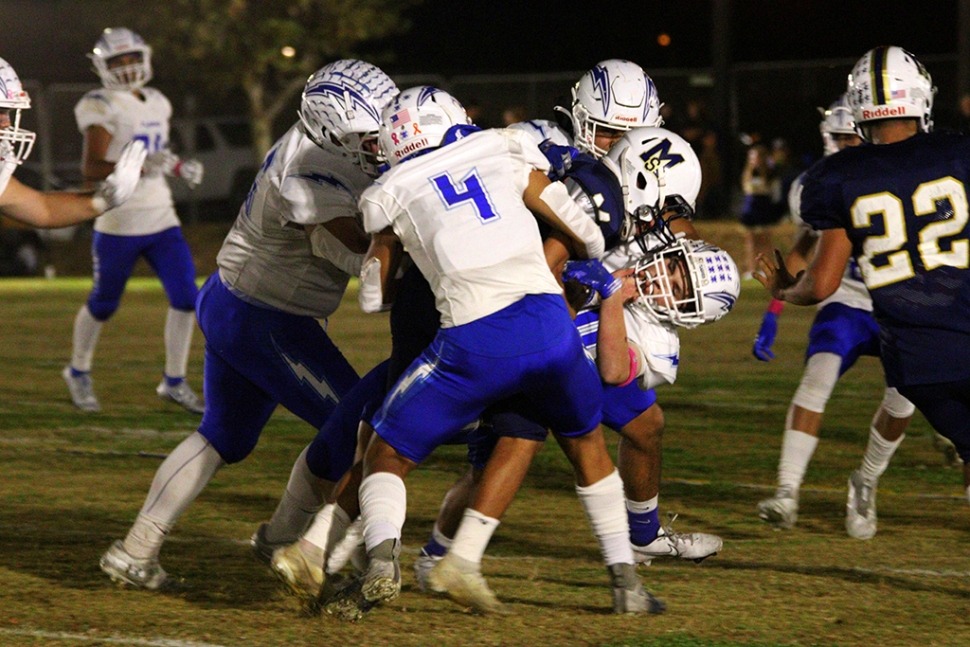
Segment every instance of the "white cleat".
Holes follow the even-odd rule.
[[[302,549],[300,540],[275,550],[270,563],[271,569],[293,594],[305,602],[314,602],[320,594],[326,577],[322,562],[317,564],[314,559]]]
[[[169,579],[165,571],[161,568],[157,558],[139,559],[132,557],[125,549],[122,540],[116,540],[108,550],[101,556],[99,564],[102,571],[108,575],[113,581],[136,588],[154,591],[167,587]]]
[[[616,564],[608,567],[611,579],[614,613],[627,615],[654,614],[662,614],[666,609],[666,604],[655,597],[644,589],[637,573],[635,564]]]
[[[848,482],[848,488],[846,522],[846,531],[851,537],[862,540],[867,540],[875,536],[877,529],[876,494],[877,481],[865,481],[858,469],[851,476]]]
[[[933,444],[935,449],[940,452],[943,456],[946,466],[951,467],[955,467],[962,466],[963,461],[958,454],[952,441],[938,433],[934,433]]]
[[[476,564],[448,552],[427,575],[428,589],[445,593],[454,601],[460,605],[481,613],[504,614],[509,612],[491,590]]]
[[[198,397],[185,380],[183,380],[174,386],[169,386],[165,377],[155,390],[160,399],[178,404],[191,413],[198,414],[204,414],[204,402]]]
[[[85,372],[75,376],[72,372],[71,366],[66,366],[63,370],[61,374],[69,389],[73,404],[79,409],[86,412],[99,412],[101,407],[94,393],[92,379],[89,372]]]
[[[670,522],[658,532],[656,539],[648,544],[643,546],[631,544],[634,554],[635,562],[649,565],[655,557],[674,557],[691,560],[698,563],[709,557],[717,554],[723,548],[723,542],[721,538],[715,535],[704,533],[680,533],[672,531],[670,526],[676,518],[675,514]]]
[[[367,554],[369,563],[367,569],[361,576],[354,579],[350,585],[339,591],[327,601],[323,603],[323,611],[341,620],[351,622],[359,621],[366,614],[382,603],[391,601],[399,595],[401,588],[401,576],[399,558],[401,546],[399,540],[389,539],[379,544]]]
[[[434,588],[428,581],[428,576],[432,569],[442,560],[442,556],[430,555],[422,548],[421,552],[414,564],[414,574],[420,590],[426,593],[445,593],[445,590]]]
[[[788,495],[783,491],[771,498],[763,500],[757,504],[758,517],[778,529],[792,529],[796,523],[798,515],[798,500]]]
[[[364,543],[362,522],[359,516],[347,529],[345,535],[327,557],[326,569],[328,574],[334,574],[340,572],[349,561],[357,573],[362,573],[367,567],[366,547]]]

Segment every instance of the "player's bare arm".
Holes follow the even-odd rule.
[[[842,276],[852,252],[851,244],[844,229],[829,229],[822,232],[816,254],[807,268],[796,275],[792,275],[785,263],[780,251],[775,250],[775,259],[770,259],[762,255],[758,257],[759,270],[754,275],[776,299],[799,305],[814,305],[832,295],[840,285]]]
[[[615,272],[614,276],[622,279],[622,288],[601,302],[599,328],[597,339],[597,364],[602,381],[608,384],[622,384],[629,381],[631,374],[631,352],[635,355],[635,351],[631,351],[631,343],[628,339],[624,317],[625,305],[637,297],[638,293],[633,268]]]
[[[115,164],[105,159],[113,135],[103,126],[94,125],[88,127],[84,132],[84,138],[82,158],[82,173],[86,183],[94,183],[105,179],[114,170]]]

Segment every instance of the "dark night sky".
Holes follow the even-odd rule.
[[[426,0],[409,12],[413,26],[409,33],[380,44],[379,48],[391,52],[394,58],[383,65],[392,73],[476,74],[481,73],[581,70],[604,58],[630,58],[648,70],[665,67],[705,67],[711,65],[711,0],[638,0],[603,3],[592,0],[539,3],[520,0],[492,0],[486,3],[451,0]],[[957,0],[891,0],[855,2],[848,0],[733,0],[732,48],[735,61],[786,60],[857,57],[876,44],[898,44],[921,56],[956,52]],[[24,77],[50,81],[95,80],[83,55],[97,38],[105,18],[89,9],[95,4],[84,0],[0,0],[5,22],[0,32],[0,56],[9,59]],[[655,38],[663,31],[673,38],[670,47],[660,48]]]
[[[412,26],[407,33],[364,48],[359,54],[373,59],[391,74],[434,74],[444,76],[497,73],[579,72],[606,58],[627,58],[640,64],[658,80],[662,100],[678,110],[690,95],[661,71],[668,68],[704,68],[712,66],[712,0],[636,0],[605,3],[594,0],[560,0],[556,2],[427,0],[408,11]],[[741,132],[764,128],[766,135],[800,133],[802,150],[818,149],[816,105],[827,104],[839,93],[852,62],[875,45],[899,44],[925,60],[941,88],[937,100],[938,113],[955,106],[954,65],[936,63],[942,57],[953,57],[957,49],[958,0],[890,0],[854,2],[850,0],[733,0],[730,40],[734,62],[839,60],[826,71],[805,78],[790,72],[784,86],[765,74],[763,79],[739,79]],[[85,56],[105,25],[117,22],[93,10],[98,0],[0,0],[5,23],[0,31],[0,57],[8,58],[23,78],[43,82],[97,82]],[[156,84],[168,91],[180,86],[175,67],[156,58]],[[217,99],[203,111],[244,113],[241,99]],[[670,47],[659,47],[656,38],[661,32],[671,35]]]
[[[601,3],[594,0],[546,3],[494,0],[488,3],[428,0],[410,12],[414,26],[409,35],[391,41],[396,60],[386,66],[393,71],[407,72],[466,73],[549,71],[584,69],[605,58],[630,58],[648,69],[659,67],[705,67],[711,65],[711,0],[671,0]],[[845,0],[735,0],[733,10],[732,48],[735,61],[787,60],[856,57],[879,44],[899,44],[919,55],[955,53],[957,6],[956,0],[856,2]],[[655,40],[662,31],[671,35],[671,45],[662,49]]]

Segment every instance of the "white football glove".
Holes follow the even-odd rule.
[[[122,151],[113,171],[104,181],[92,197],[92,203],[95,209],[101,213],[118,206],[131,197],[141,177],[142,169],[147,154],[144,143],[140,140],[132,140],[126,144]]]
[[[190,188],[194,189],[202,182],[204,171],[204,166],[201,161],[194,159],[181,160],[176,163],[173,169],[173,174],[178,177],[182,178]]]
[[[179,157],[167,149],[157,151],[147,156],[144,164],[143,171],[144,175],[162,175],[169,176],[173,175],[173,170],[179,161]]]

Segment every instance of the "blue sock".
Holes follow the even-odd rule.
[[[185,381],[183,377],[170,377],[165,374],[165,380],[168,387],[174,387]]]
[[[71,366],[70,370],[71,374],[71,376],[75,378],[78,377],[89,374],[89,371],[80,371]]]
[[[441,544],[432,536],[424,547],[423,552],[428,555],[442,557],[447,553],[447,548]]]
[[[630,529],[631,542],[640,546],[646,545],[655,540],[660,529],[659,514],[659,509],[656,508],[649,512],[638,513],[627,511]]]

